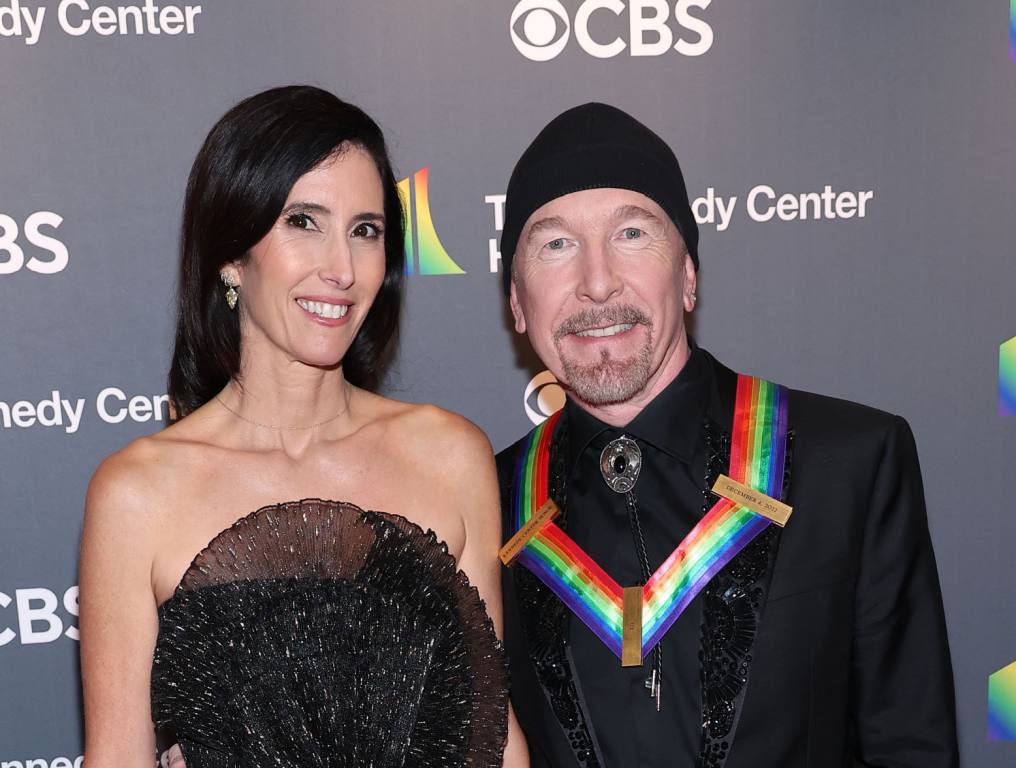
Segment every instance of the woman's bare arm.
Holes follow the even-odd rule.
[[[480,429],[462,418],[461,447],[455,453],[458,459],[458,492],[454,496],[456,506],[464,521],[466,529],[466,542],[459,565],[479,593],[493,622],[498,638],[502,637],[503,614],[501,593],[500,562],[497,555],[501,542],[501,522],[500,501],[495,464],[490,443]],[[524,736],[510,706],[508,740],[504,756],[504,768],[529,768],[528,751]]]
[[[89,768],[152,768],[156,758],[154,733],[150,704],[150,676],[158,626],[151,574],[154,547],[153,514],[146,501],[150,493],[140,464],[129,449],[104,461],[91,481],[86,501],[80,560],[80,605],[81,657],[85,726],[85,761]]]

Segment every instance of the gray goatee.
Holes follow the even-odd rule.
[[[564,383],[578,399],[595,406],[609,405],[627,401],[644,389],[648,382],[650,373],[653,325],[651,319],[642,311],[630,305],[612,305],[606,307],[585,309],[565,319],[555,330],[553,338],[562,366],[565,377]],[[599,361],[592,364],[580,363],[567,355],[561,342],[564,337],[589,328],[610,326],[617,324],[639,324],[645,326],[648,332],[645,342],[632,356],[622,359],[613,358],[608,349],[601,350]]]

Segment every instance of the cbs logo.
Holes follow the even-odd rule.
[[[534,425],[539,425],[552,414],[564,406],[565,402],[565,392],[555,377],[549,370],[545,370],[533,378],[526,387],[523,399],[523,405],[527,416]]]
[[[0,275],[14,274],[24,268],[39,274],[49,275],[63,271],[67,266],[69,258],[68,248],[61,241],[42,231],[43,227],[57,229],[64,220],[60,215],[47,211],[39,211],[28,216],[23,227],[24,241],[48,253],[48,257],[33,255],[26,259],[25,249],[18,242],[20,231],[17,221],[9,215],[0,213]]]
[[[78,586],[74,585],[63,592],[62,601],[58,601],[57,593],[45,588],[26,588],[14,590],[14,598],[0,590],[0,609],[11,609],[7,611],[0,610],[0,648],[17,640],[23,645],[52,643],[64,636],[73,640],[79,640],[79,631],[72,621],[78,617]],[[57,613],[60,602],[70,619],[64,619]],[[10,615],[14,613],[14,622]],[[11,627],[17,626],[17,632]]]
[[[672,50],[686,56],[698,56],[707,52],[713,44],[713,31],[709,23],[691,14],[693,8],[706,9],[712,0],[582,0],[574,14],[574,31],[576,40],[585,53],[597,58],[613,58],[627,49],[631,56],[660,56]],[[540,62],[548,61],[559,55],[568,44],[573,26],[567,10],[560,0],[519,0],[511,14],[509,28],[512,41],[519,52],[528,59]],[[628,42],[619,33],[611,40],[595,39],[590,31],[591,25],[602,38],[605,23],[611,29],[627,15]],[[673,1],[673,21],[682,31],[676,36],[669,22]],[[684,32],[691,33],[691,39],[686,39]]]

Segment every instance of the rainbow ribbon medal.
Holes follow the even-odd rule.
[[[700,591],[733,558],[771,524],[770,520],[727,498],[718,500],[641,589],[641,654],[644,659]],[[624,589],[554,522],[549,520],[528,539],[516,558],[552,590],[619,658],[623,658]],[[729,476],[741,484],[778,500],[782,494],[787,428],[787,390],[781,385],[739,374],[732,430]],[[548,500],[549,456],[552,435],[562,413],[558,411],[527,436],[516,466],[512,519],[515,534]]]

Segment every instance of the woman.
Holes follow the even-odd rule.
[[[177,420],[164,431],[139,440],[103,462],[88,488],[81,556],[81,644],[88,768],[152,766],[156,747],[152,720],[178,741],[190,766],[500,765],[508,720],[503,659],[493,632],[500,632],[501,612],[496,554],[500,539],[497,491],[490,445],[474,424],[435,407],[404,404],[373,394],[396,340],[403,269],[403,213],[382,134],[368,115],[318,88],[295,86],[269,90],[238,104],[212,129],[196,159],[188,184],[184,213],[178,326],[169,389]],[[525,763],[525,749],[513,718],[506,761]]]

